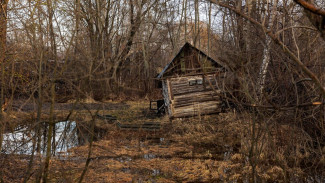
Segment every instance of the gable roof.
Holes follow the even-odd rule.
[[[172,60],[172,61],[167,64],[164,68],[158,75],[156,78],[159,79],[161,79],[166,71],[167,71],[171,64],[175,61],[177,57],[179,57],[182,52],[187,48],[191,48],[198,52],[200,54],[201,54],[207,58],[207,60],[211,61],[212,63],[218,67],[226,68],[218,62],[213,59],[206,54],[202,51],[190,44],[191,43],[186,42],[176,55]]]

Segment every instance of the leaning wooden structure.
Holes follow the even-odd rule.
[[[205,54],[205,53],[188,43],[185,44],[169,64],[167,64],[160,74],[156,78],[159,82],[159,87],[162,88],[162,94],[164,98],[164,104],[168,113],[170,118],[177,118],[216,113],[221,112],[221,101],[220,94],[222,91],[221,81],[225,76],[227,69],[219,63]]]

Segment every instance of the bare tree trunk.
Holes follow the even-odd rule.
[[[185,0],[184,3],[185,4],[184,7],[184,39],[186,43],[187,41],[187,0]]]
[[[213,3],[209,2],[209,8],[208,12],[209,10],[208,15],[208,44],[207,42],[208,46],[208,53],[207,51],[209,57],[210,55],[210,44],[211,30],[211,14],[212,4]]]
[[[55,125],[54,118],[54,114],[55,94],[55,84],[57,65],[56,66],[57,60],[57,55],[55,38],[52,19],[53,20],[54,11],[52,7],[52,2],[51,0],[47,0],[47,5],[49,16],[49,28],[50,34],[51,48],[53,56],[55,63],[55,67],[52,75],[51,82],[51,88],[50,92],[51,98],[50,112],[49,127],[47,137],[47,143],[46,156],[44,166],[43,182],[47,182],[48,175],[49,169],[49,164],[51,156],[52,143],[51,142],[54,134],[53,133]]]
[[[89,143],[89,147],[88,154],[85,166],[78,182],[81,183],[82,183],[83,180],[85,175],[86,175],[87,170],[91,160],[92,149],[94,137],[95,120],[95,116],[98,114],[98,110],[95,115],[92,116],[91,127],[90,131],[91,135]]]
[[[40,31],[39,40],[40,38],[40,42],[37,49],[38,50],[37,55],[38,57],[39,55],[39,61],[38,80],[38,91],[37,110],[37,116],[36,123],[37,130],[36,128],[37,136],[37,146],[36,150],[39,155],[40,155],[41,149],[41,137],[42,139],[41,130],[41,126],[42,128],[41,122],[41,118],[43,101],[42,81],[43,63],[44,55],[43,44],[44,46],[43,36]],[[41,13],[42,12],[40,3],[37,4],[38,18],[38,26],[39,30],[41,30],[42,30],[42,26]],[[36,34],[34,30],[34,39],[36,39]]]
[[[76,16],[75,21],[76,21],[75,23],[75,27],[76,31],[75,29],[76,34],[75,38],[74,55],[76,60],[76,55],[78,51],[79,47],[79,30],[80,14],[80,0],[76,0],[75,3],[76,3],[75,8],[76,9],[75,14],[75,18]]]
[[[0,54],[1,74],[1,80],[0,107],[0,152],[2,149],[3,135],[5,127],[3,119],[3,106],[2,108],[4,101],[4,86],[5,88],[4,81],[4,66],[6,51],[6,45],[7,39],[6,41],[7,31],[7,9],[8,1],[10,0],[0,0]],[[0,181],[3,182],[3,172],[1,168],[0,173]]]
[[[38,94],[37,109],[36,128],[36,134],[32,139],[33,146],[32,147],[32,152],[29,163],[28,168],[25,175],[24,180],[23,182],[25,183],[29,180],[32,167],[34,161],[34,157],[35,149],[39,156],[41,156],[41,152],[40,154],[41,148],[41,137],[42,139],[41,133],[41,129],[42,125],[41,124],[42,104],[42,70],[43,54],[43,50],[41,47],[40,49],[39,69],[38,74]]]
[[[271,40],[268,36],[266,38],[266,42],[264,46],[263,56],[263,60],[260,69],[259,74],[258,89],[258,93],[260,96],[262,95],[265,83],[266,76],[268,68],[268,66],[270,62],[270,48]]]
[[[195,47],[196,45],[196,44],[199,38],[199,22],[200,24],[199,19],[199,4],[198,0],[196,0],[194,1],[195,15],[194,31],[194,38],[193,43]]]
[[[43,178],[43,182],[47,182],[49,167],[50,160],[51,156],[52,142],[51,144],[52,139],[53,131],[55,125],[54,118],[54,109],[55,91],[55,85],[53,82],[51,85],[51,98],[50,115],[50,119],[48,132],[47,139],[47,143],[46,156],[44,164],[44,171]]]
[[[147,56],[147,48],[144,34],[142,37],[142,51],[143,55],[144,69],[144,74],[146,78],[149,74],[149,64]]]
[[[7,32],[7,7],[9,0],[0,0],[0,53],[1,73],[1,88],[0,105],[1,109],[0,114],[0,152],[2,148],[3,135],[2,135],[4,130],[3,117],[3,112],[2,108],[4,101],[4,66],[6,51],[6,46],[7,38],[6,40]]]
[[[269,36],[265,35],[266,37],[266,41],[264,47],[263,56],[263,60],[260,68],[258,86],[259,91],[258,92],[258,93],[260,97],[263,93],[265,82],[267,72],[270,61],[270,53],[271,39]],[[264,23],[262,24],[266,24],[265,23],[267,18],[269,20],[267,21],[269,25],[267,26],[269,30],[272,30],[273,26],[273,22],[275,18],[277,4],[277,0],[274,1],[276,2],[273,2],[273,6],[270,12],[271,12],[271,16],[270,14],[268,18],[266,14],[265,13]],[[269,6],[270,6],[267,2],[266,7],[267,5],[266,9],[269,10]],[[263,25],[265,26],[267,25]]]
[[[38,81],[38,97],[37,102],[38,100],[37,109],[37,117],[36,121],[37,131],[37,150],[36,150],[38,154],[40,154],[41,148],[41,123],[42,105],[42,73],[43,51],[41,50],[39,62],[39,66]]]
[[[177,33],[175,37],[175,45],[178,45],[176,46],[178,49],[179,45],[181,38],[181,31],[183,19],[187,19],[186,18],[184,14],[184,4],[185,6],[184,2],[182,3],[181,16],[179,22],[179,27],[178,25]]]
[[[111,77],[116,83],[117,79],[117,73],[124,62],[126,58],[130,51],[133,44],[133,40],[136,34],[139,29],[141,22],[143,14],[144,15],[149,11],[150,7],[147,7],[146,11],[142,12],[142,10],[144,6],[143,1],[141,4],[136,14],[135,14],[134,10],[138,8],[135,8],[135,4],[134,0],[130,0],[129,2],[130,8],[130,31],[126,42],[125,47],[122,51],[120,55],[118,56],[116,61],[113,67],[112,68]]]

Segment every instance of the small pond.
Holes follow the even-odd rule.
[[[32,154],[33,146],[33,140],[35,136],[35,130],[28,127],[24,126],[16,128],[13,132],[4,134],[3,137],[2,149],[1,153],[12,154]],[[52,139],[52,145],[55,146],[53,154],[62,153],[67,153],[68,148],[74,147],[79,145],[78,139],[76,122],[72,121],[67,121],[61,122],[56,123],[54,133],[55,131],[54,142]],[[43,129],[42,135],[41,142],[41,152],[45,155],[46,147],[46,137]]]

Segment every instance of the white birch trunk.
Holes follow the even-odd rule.
[[[263,60],[260,69],[259,74],[259,78],[258,83],[259,87],[258,94],[262,95],[263,91],[265,85],[266,73],[267,75],[268,66],[270,62],[270,46],[271,40],[268,36],[266,39],[266,43],[264,47],[263,56]]]
[[[270,61],[270,53],[271,39],[267,34],[266,36],[266,40],[263,52],[263,60],[260,69],[258,79],[258,94],[260,97],[263,93],[263,92],[265,85],[266,76],[268,69],[268,68]],[[276,9],[278,2],[278,0],[273,1],[271,0],[272,1],[267,1],[267,9],[269,8],[269,4],[270,2],[273,3],[273,6],[271,11],[270,12],[271,15],[268,17],[269,21],[269,25],[265,27],[267,27],[271,30],[273,27],[273,22],[274,22],[277,11]],[[266,13],[265,16],[263,23],[264,24],[267,17]]]

